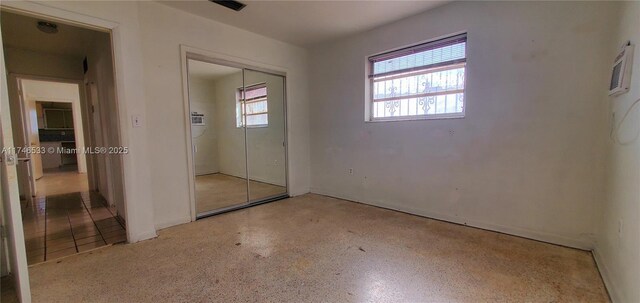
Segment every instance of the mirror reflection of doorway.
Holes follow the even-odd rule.
[[[264,72],[188,59],[188,85],[193,161],[193,169],[195,176],[195,193],[197,217],[202,217],[250,205],[287,197],[285,93],[285,80],[283,76]]]

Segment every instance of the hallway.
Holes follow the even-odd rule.
[[[38,196],[29,201],[24,200],[22,211],[28,264],[30,265],[62,257],[107,245],[126,241],[126,235],[124,225],[116,218],[114,209],[108,207],[107,203],[99,193],[89,191],[85,174],[80,174],[74,171],[58,171],[46,174],[37,182]]]

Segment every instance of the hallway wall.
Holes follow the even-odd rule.
[[[92,146],[101,147],[113,147],[124,146],[121,141],[117,98],[115,88],[111,37],[106,34],[96,34],[87,50],[87,63],[88,69],[84,79],[90,85],[86,87],[93,96],[86,98],[92,102],[89,108],[85,108],[87,116],[92,116],[87,123],[94,132]],[[123,184],[123,159],[126,155],[114,153],[91,155],[96,163],[96,174],[97,188],[103,195],[110,205],[115,205],[119,216],[126,220],[125,194]],[[96,91],[91,92],[91,88]]]

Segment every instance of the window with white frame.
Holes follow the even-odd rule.
[[[465,88],[466,44],[467,34],[461,34],[442,39],[397,50],[374,56],[369,58],[370,109],[370,121],[377,121],[434,118],[451,118],[464,117],[465,105],[464,94]]]
[[[238,89],[236,101],[236,115],[237,127],[242,127],[246,124],[247,127],[264,127],[268,126],[268,111],[267,88],[265,83]]]

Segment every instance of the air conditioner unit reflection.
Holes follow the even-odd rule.
[[[626,92],[629,90],[631,81],[631,71],[633,62],[633,58],[634,46],[629,43],[626,44],[616,58],[612,68],[611,83],[610,81],[609,95],[612,96],[618,95]]]

